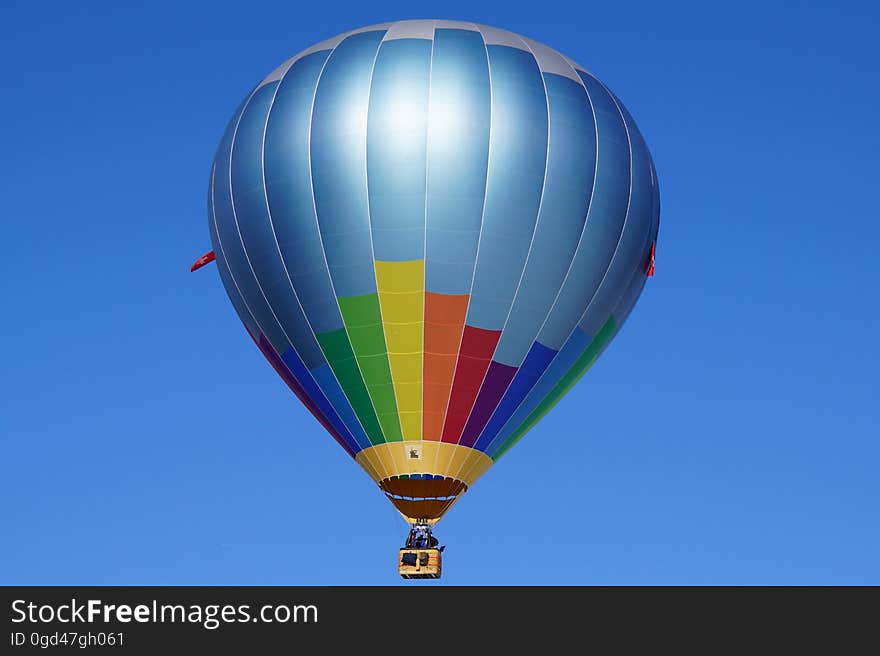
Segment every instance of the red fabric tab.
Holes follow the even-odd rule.
[[[202,267],[215,260],[215,254],[213,251],[209,251],[195,261],[191,268],[191,273]]]

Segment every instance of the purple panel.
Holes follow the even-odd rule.
[[[558,352],[535,341],[513,380],[508,388],[490,420],[486,425],[474,447],[485,453],[487,448],[528,395]]]
[[[504,394],[517,371],[517,367],[506,365],[493,360],[490,365],[481,389],[461,437],[459,444],[464,446],[473,447],[479,436]]]

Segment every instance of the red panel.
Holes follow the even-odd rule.
[[[468,417],[472,408],[502,332],[487,330],[465,325],[461,348],[452,388],[449,406],[441,440],[450,443],[458,443]]]
[[[488,330],[465,325],[460,352],[460,354],[482,359],[491,359],[501,334],[501,330]]]

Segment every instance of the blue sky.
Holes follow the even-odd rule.
[[[777,584],[880,583],[878,368],[877,222],[878,56],[873,33],[880,11],[870,2],[793,7],[779,3],[575,3],[548,1],[527,5],[499,2],[188,3],[155,2],[141,9],[122,3],[10,3],[0,46],[4,246],[0,275],[4,320],[0,326],[0,523],[0,584],[396,584],[395,555],[407,527],[377,489],[292,396],[247,338],[213,268],[190,275],[191,261],[209,249],[205,201],[210,161],[228,117],[253,84],[287,57],[321,39],[371,22],[426,17],[472,20],[520,32],[558,49],[593,71],[626,102],[652,150],[661,183],[662,214],[656,273],[622,332],[582,382],[454,508],[437,531],[447,548],[443,584]],[[590,463],[578,471],[558,471],[559,451]]]

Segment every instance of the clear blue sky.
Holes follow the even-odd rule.
[[[228,117],[250,87],[285,58],[321,39],[365,24],[420,16],[472,20],[526,34],[571,56],[604,80],[631,109],[652,150],[661,180],[662,215],[656,272],[625,328],[588,375],[549,416],[475,486],[441,524],[438,534],[447,545],[443,583],[716,584],[880,583],[880,490],[878,246],[878,10],[874,3],[664,3],[360,2],[304,3],[251,1],[234,3],[39,3],[7,2],[0,48],[4,249],[0,266],[4,318],[0,327],[0,584],[396,584],[395,555],[406,526],[373,484],[298,403],[247,338],[213,268],[190,275],[190,262],[209,248],[205,200],[210,162]],[[591,463],[581,471],[558,471],[559,451]]]

